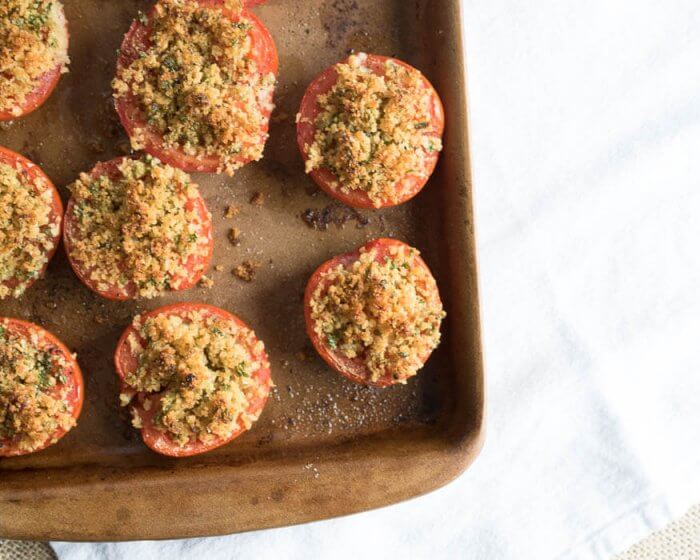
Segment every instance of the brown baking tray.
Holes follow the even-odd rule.
[[[465,83],[458,0],[272,0],[254,11],[272,31],[280,53],[280,75],[273,126],[264,159],[241,170],[235,177],[195,175],[215,219],[215,258],[223,271],[209,271],[216,284],[210,289],[199,288],[147,302],[116,303],[102,300],[78,283],[60,250],[45,275],[20,301],[0,301],[0,314],[24,318],[46,326],[76,351],[86,377],[86,401],[78,426],[57,445],[31,456],[0,460],[0,536],[8,538],[75,540],[158,539],[222,534],[305,522],[384,506],[436,489],[458,476],[476,458],[483,440],[484,396]],[[118,389],[111,356],[119,335],[134,314],[176,301],[203,301],[234,311],[253,326],[268,348],[277,387],[257,425],[233,443],[203,456],[177,460],[157,456],[145,447],[117,403]],[[318,73],[353,49],[397,56],[424,71],[444,99],[447,118],[445,147],[436,173],[419,197],[396,209],[355,213],[334,204],[307,179],[296,147],[294,117],[306,85]],[[301,299],[306,280],[319,263],[377,236],[394,236],[417,246],[436,275],[448,313],[443,342],[421,374],[404,386],[380,390],[357,387],[329,370],[306,342]],[[151,6],[146,0],[64,0],[71,33],[71,69],[47,104],[31,116],[0,128],[0,143],[37,161],[67,197],[66,185],[97,162],[125,153],[127,141],[117,122],[110,95],[117,48],[136,13]],[[261,264],[254,282],[246,283],[232,276],[231,269],[247,259]],[[240,247],[231,245],[226,234],[233,225],[243,231]],[[235,219],[224,218],[225,208],[233,202],[242,210]],[[266,196],[262,207],[248,202],[258,191]]]

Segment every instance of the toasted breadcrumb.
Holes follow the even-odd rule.
[[[313,143],[307,146],[306,173],[322,168],[330,170],[338,178],[338,188],[345,193],[359,190],[365,192],[375,206],[396,200],[396,184],[407,176],[425,177],[427,157],[443,148],[441,139],[432,127],[433,99],[431,89],[426,86],[425,80],[417,70],[407,68],[389,60],[385,63],[385,75],[380,76],[369,70],[365,64],[367,55],[360,53],[349,58],[348,62],[335,65],[338,78],[331,90],[317,99],[321,110],[314,122],[316,130]]]
[[[3,0],[0,4],[0,109],[19,117],[28,95],[36,89],[42,76],[58,67],[62,72],[66,72],[69,61],[67,51],[68,37],[61,3],[57,0]]]
[[[21,169],[12,167],[4,163],[0,163],[0,299],[10,296],[18,297],[24,293],[28,284],[36,278],[46,264],[48,252],[54,248],[59,231],[61,217],[52,215],[53,191],[43,178],[30,179]]]
[[[227,208],[225,215],[225,217],[230,219],[235,217],[239,214],[240,210],[235,204],[230,204]]]
[[[387,375],[402,383],[417,373],[426,358],[440,342],[440,323],[445,316],[432,275],[425,267],[413,265],[417,250],[393,247],[382,263],[377,261],[377,250],[362,251],[359,259],[348,268],[340,265],[325,273],[311,300],[311,314],[316,334],[329,347],[349,358],[361,358],[375,381]]]
[[[164,432],[181,447],[195,440],[207,443],[226,438],[242,428],[248,429],[259,415],[260,410],[251,409],[251,402],[266,393],[269,386],[263,385],[255,374],[260,368],[269,367],[262,342],[257,341],[253,332],[231,321],[197,311],[189,311],[185,315],[161,314],[147,318],[139,329],[139,336],[144,343],[135,347],[138,364],[137,370],[127,374],[125,380],[129,387],[140,392],[159,393],[158,411],[154,419],[155,427]],[[142,420],[134,418],[134,427],[142,427]]]
[[[242,263],[233,269],[233,274],[238,278],[244,281],[248,282],[252,282],[255,278],[257,270],[261,265],[255,261],[246,260]]]
[[[213,287],[214,285],[214,280],[206,276],[203,276],[200,280],[199,284],[201,288],[209,289]]]
[[[185,173],[148,156],[137,159],[125,159],[120,163],[117,178],[104,175],[97,178],[84,173],[70,188],[73,195],[73,214],[75,218],[70,231],[70,256],[89,271],[89,278],[101,289],[115,288],[121,293],[129,295],[129,289],[134,289],[139,297],[151,298],[169,290],[177,290],[194,275],[203,271],[210,250],[209,239],[200,233],[204,227],[203,218],[191,203],[200,197],[197,187]]]
[[[255,192],[251,197],[249,201],[251,205],[257,206],[261,206],[264,204],[266,197],[264,193],[260,192]]]
[[[241,242],[240,238],[241,236],[241,232],[239,228],[235,227],[234,227],[229,230],[229,240],[234,246],[238,246]]]
[[[235,22],[225,16],[221,9],[186,0],[160,0],[147,21],[151,32],[150,45],[139,57],[126,67],[119,66],[113,85],[115,99],[125,97],[135,101],[148,128],[162,136],[165,148],[176,149],[195,157],[217,157],[221,161],[219,170],[231,174],[247,162],[261,159],[268,135],[266,131],[271,110],[275,76],[271,74],[261,74],[251,56],[250,24],[243,16]],[[137,130],[131,139],[133,149],[143,149],[144,130]]]
[[[53,439],[58,431],[68,431],[76,424],[66,400],[70,389],[66,384],[72,368],[61,350],[47,341],[35,331],[28,334],[17,332],[4,321],[0,321],[0,447],[4,440],[10,440],[23,451],[30,452],[43,447]]]

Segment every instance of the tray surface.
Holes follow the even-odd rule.
[[[44,325],[75,350],[86,377],[86,401],[78,426],[57,445],[34,455],[0,460],[0,536],[12,538],[95,540],[180,537],[219,534],[310,521],[385,505],[435,489],[459,475],[477,455],[482,442],[483,387],[466,107],[458,1],[272,0],[254,11],[271,30],[280,54],[280,73],[270,138],[263,161],[246,166],[233,177],[194,174],[215,220],[215,250],[212,289],[197,288],[149,301],[119,303],[104,301],[77,282],[60,248],[46,274],[18,301],[0,301],[0,315],[19,317]],[[268,349],[276,388],[262,416],[252,430],[225,447],[199,457],[171,461],[147,450],[118,403],[112,356],[117,339],[134,314],[176,301],[208,302],[236,313],[253,327]],[[294,117],[306,85],[324,68],[346,56],[351,49],[396,56],[424,71],[445,102],[447,121],[445,148],[436,173],[422,193],[412,201],[392,210],[354,212],[330,200],[305,175],[295,142]],[[403,386],[380,390],[358,387],[329,370],[309,345],[303,325],[302,296],[307,278],[322,261],[379,236],[399,238],[419,248],[438,280],[447,311],[442,343],[419,376]],[[148,10],[151,1],[64,0],[71,36],[71,67],[48,102],[31,116],[0,127],[0,143],[23,154],[42,166],[67,199],[67,185],[97,162],[125,153],[129,147],[113,110],[110,85],[122,36],[139,10]],[[247,283],[233,276],[231,270],[246,260],[260,264],[255,280]],[[226,234],[234,225],[243,232],[240,246],[232,246]],[[229,204],[238,205],[241,214],[231,220],[223,216]],[[264,198],[262,206],[250,202],[260,192]]]

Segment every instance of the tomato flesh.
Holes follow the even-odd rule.
[[[61,229],[63,218],[63,206],[58,191],[52,182],[37,165],[15,152],[0,146],[0,162],[5,164],[15,169],[19,169],[27,180],[32,182],[39,180],[51,190],[52,197],[51,208],[49,215],[49,224],[58,226],[49,248],[42,247],[41,250],[45,252],[46,258],[46,262],[35,277],[27,281],[23,281],[28,289],[38,278],[43,276],[49,263],[56,251],[61,237]],[[9,278],[2,283],[7,287],[13,289],[21,282],[18,278]]]
[[[136,99],[132,95],[128,94],[116,99],[115,106],[121,122],[129,137],[133,137],[137,130],[141,132],[145,151],[164,162],[188,172],[199,172],[216,173],[221,167],[221,158],[217,155],[191,155],[178,148],[165,146],[162,135],[149,127]],[[252,58],[261,74],[278,73],[279,61],[274,40],[265,26],[256,16],[246,10],[237,15],[223,7],[224,0],[195,0],[203,6],[218,7],[233,21],[245,20],[252,25],[249,34],[251,42]],[[119,68],[127,67],[139,57],[139,53],[147,50],[150,45],[150,31],[148,25],[135,20],[124,38],[118,63]],[[266,122],[260,131],[261,142],[265,139],[268,133],[272,102],[272,92],[268,98],[259,100]],[[241,156],[237,162],[244,164],[251,160]]]
[[[383,388],[396,384],[400,380],[394,379],[389,371],[375,382],[371,378],[371,374],[362,356],[351,358],[347,357],[338,350],[333,349],[315,332],[315,322],[312,317],[311,299],[320,285],[322,289],[329,287],[332,282],[323,275],[342,264],[347,268],[360,258],[361,251],[376,251],[375,262],[385,263],[385,257],[390,257],[392,249],[396,247],[403,251],[411,250],[410,246],[398,240],[386,238],[379,238],[368,243],[354,251],[336,256],[322,264],[313,274],[307,284],[304,296],[304,311],[307,334],[316,350],[328,365],[337,372],[355,383]],[[423,267],[429,272],[429,268],[420,256],[414,254],[412,266],[417,267]],[[421,358],[423,365],[430,356],[429,352]],[[439,301],[439,295],[436,288],[434,297]]]
[[[53,389],[56,393],[67,384],[70,389],[66,397],[66,403],[73,418],[77,420],[81,412],[84,398],[84,381],[79,365],[68,348],[57,338],[52,334],[39,326],[22,320],[10,318],[0,318],[0,324],[19,335],[28,337],[33,334],[37,334],[40,348],[56,348],[64,357],[68,365],[67,369],[62,372],[66,379],[66,384],[62,386],[57,386]],[[0,439],[0,457],[18,456],[36,452],[42,450],[51,445],[66,434],[67,430],[59,429],[48,439],[44,445],[30,452],[20,449],[16,441],[12,439]]]
[[[426,154],[424,172],[420,176],[414,175],[405,176],[394,187],[396,194],[393,201],[382,201],[378,207],[363,190],[342,191],[337,185],[339,181],[336,175],[324,168],[311,170],[310,175],[317,185],[329,195],[352,207],[367,209],[374,209],[398,205],[416,196],[424,187],[437,164],[439,152]],[[300,118],[297,123],[297,144],[305,162],[308,158],[308,147],[313,144],[316,132],[315,121],[321,110],[318,101],[319,96],[328,93],[337,82],[337,73],[334,65],[324,71],[308,86],[300,106]],[[423,77],[425,87],[431,92],[432,104],[432,120],[428,129],[435,137],[442,137],[445,121],[443,105],[438,94],[428,80]],[[378,55],[368,54],[364,65],[377,75],[385,75],[385,64],[389,60],[408,69],[418,71],[400,60]]]
[[[230,436],[205,443],[198,440],[192,441],[183,446],[179,445],[164,432],[155,427],[154,419],[160,409],[161,393],[149,393],[137,392],[126,383],[125,378],[138,367],[138,356],[133,354],[127,341],[133,335],[142,346],[146,344],[135,327],[131,324],[124,332],[119,340],[115,354],[115,367],[120,380],[122,393],[133,397],[132,404],[142,419],[143,425],[141,432],[144,443],[152,450],[163,455],[174,457],[186,457],[210,451],[228,443],[248,430],[240,420],[236,428]],[[143,315],[142,320],[161,314],[185,315],[194,312],[215,316],[225,321],[229,321],[242,328],[251,330],[240,318],[222,309],[207,304],[180,303],[163,307]],[[266,351],[258,352],[252,346],[248,349],[254,361],[259,361],[264,365],[251,375],[265,390],[249,402],[248,412],[257,417],[266,404],[272,384],[271,373]]]
[[[92,270],[73,257],[73,241],[79,236],[74,212],[75,202],[72,197],[68,203],[65,215],[64,240],[67,255],[72,268],[82,283],[91,290],[101,296],[111,300],[124,301],[135,298],[138,294],[137,286],[131,281],[123,288],[115,284],[109,285],[105,288],[100,287],[97,282],[90,278]],[[180,282],[176,291],[190,289],[200,281],[212,259],[214,246],[211,217],[204,200],[201,195],[194,199],[189,199],[184,207],[188,210],[193,210],[198,214],[202,224],[202,228],[197,235],[208,240],[208,252],[206,256],[190,255],[183,266],[185,272],[180,276],[175,276],[173,284]],[[118,179],[120,175],[119,166],[126,158],[122,157],[105,162],[98,163],[89,174],[91,178],[96,179],[105,175],[112,179]]]

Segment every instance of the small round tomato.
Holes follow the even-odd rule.
[[[0,121],[10,121],[28,115],[43,105],[53,92],[57,85],[63,72],[64,64],[61,62],[54,68],[46,72],[37,79],[36,87],[27,95],[20,107],[20,112],[17,114],[11,111],[0,109]],[[53,9],[53,17],[57,20],[55,24],[64,26],[65,32],[64,46],[60,47],[64,50],[63,54],[67,56],[69,35],[63,7],[59,1]]]
[[[124,301],[138,297],[138,291],[134,282],[130,281],[126,287],[121,287],[114,283],[103,287],[104,282],[97,282],[91,278],[92,269],[88,267],[74,256],[73,248],[76,241],[80,239],[80,232],[76,224],[75,201],[72,196],[66,207],[63,237],[67,256],[71,266],[77,276],[84,285],[99,295],[108,299],[118,301]],[[200,218],[201,228],[195,234],[201,239],[207,239],[208,249],[207,255],[191,255],[183,265],[183,275],[171,277],[172,284],[178,284],[177,291],[189,289],[196,285],[202,278],[212,258],[214,245],[211,216],[203,198],[199,196],[193,199],[189,199],[185,205],[185,209],[189,211],[193,210]],[[105,162],[98,163],[89,174],[93,180],[105,175],[115,180],[122,176],[118,166],[127,158],[121,157]]]
[[[395,195],[392,201],[384,201],[378,205],[373,202],[366,192],[358,189],[345,192],[341,190],[338,178],[333,172],[324,168],[313,169],[309,174],[319,187],[329,195],[352,207],[367,209],[373,209],[397,205],[407,201],[417,195],[426,184],[436,165],[439,158],[439,152],[435,151],[424,155],[424,168],[420,174],[408,174],[394,185]],[[309,157],[309,147],[313,144],[316,133],[316,119],[322,110],[318,101],[319,97],[329,92],[336,84],[338,76],[335,65],[323,72],[309,85],[302,100],[297,121],[297,143],[305,163]],[[431,122],[427,124],[424,132],[438,138],[443,135],[445,120],[443,105],[438,94],[428,80],[421,75],[422,81],[431,98]],[[397,59],[371,54],[366,54],[362,65],[380,77],[386,74],[386,62],[390,61],[411,71],[418,72],[415,68]]]
[[[0,145],[0,162],[20,171],[24,179],[29,182],[38,193],[42,189],[51,190],[51,207],[49,215],[49,222],[46,227],[55,229],[55,233],[49,244],[37,244],[38,249],[45,255],[46,261],[40,270],[36,271],[36,274],[29,278],[13,278],[7,279],[1,283],[12,291],[22,284],[25,290],[34,283],[38,278],[42,277],[51,259],[55,253],[61,237],[61,230],[63,215],[63,206],[56,187],[37,165],[20,155]]]
[[[141,432],[144,443],[152,450],[163,455],[174,457],[184,457],[196,455],[213,450],[228,443],[249,429],[240,419],[236,428],[230,436],[205,443],[198,440],[189,442],[183,446],[178,445],[168,434],[155,426],[154,420],[161,408],[160,403],[161,393],[136,392],[126,381],[126,376],[135,371],[139,364],[139,356],[133,352],[130,340],[134,340],[141,346],[145,346],[146,342],[133,324],[126,328],[118,342],[114,357],[116,370],[121,383],[121,393],[131,397],[131,406],[135,409],[142,421],[143,425]],[[249,400],[247,412],[255,418],[259,417],[267,401],[272,384],[269,360],[264,349],[257,348],[257,338],[253,335],[253,343],[246,347],[252,360],[264,365],[249,375],[259,384],[259,390],[255,397]],[[181,303],[162,307],[141,316],[141,322],[161,314],[185,316],[192,312],[197,312],[203,315],[210,315],[252,332],[246,323],[236,316],[222,309],[207,304]]]
[[[64,358],[67,365],[60,373],[66,381],[56,384],[51,390],[52,395],[60,396],[65,390],[63,397],[66,407],[73,419],[77,420],[81,412],[84,398],[84,382],[81,370],[74,356],[64,344],[51,333],[35,324],[18,319],[8,318],[0,318],[0,327],[18,336],[28,338],[31,344],[42,350],[54,354],[59,354]],[[24,450],[19,447],[17,438],[0,439],[0,457],[18,456],[39,451],[55,443],[66,434],[68,430],[58,429],[47,439],[45,444],[31,451]]]
[[[165,146],[161,133],[149,127],[147,119],[139,107],[138,101],[130,93],[116,98],[115,106],[121,122],[129,137],[133,137],[137,130],[142,138],[145,151],[164,162],[188,172],[201,172],[214,173],[221,168],[221,158],[216,155],[191,155],[178,148]],[[248,33],[251,43],[251,54],[260,74],[278,74],[279,60],[274,40],[265,26],[256,16],[244,9],[241,13],[235,13],[224,7],[225,0],[194,0],[205,7],[219,7],[232,21],[249,23],[251,27]],[[148,21],[135,20],[123,40],[118,61],[118,68],[126,68],[136,60],[150,45],[150,30]],[[264,127],[260,131],[262,142],[267,136],[272,108],[272,91],[268,97],[257,100],[266,118]],[[249,160],[241,156],[239,162],[247,164]],[[254,5],[256,0],[245,4]]]
[[[315,349],[330,367],[345,377],[356,383],[382,388],[403,382],[392,375],[391,364],[387,367],[385,373],[378,379],[373,380],[364,356],[348,357],[337,348],[331,347],[327,339],[320,337],[316,330],[316,323],[313,317],[312,301],[319,288],[322,294],[332,285],[332,280],[327,274],[341,265],[346,269],[350,269],[363,252],[375,251],[374,262],[383,263],[398,251],[407,258],[411,268],[421,268],[428,280],[423,288],[428,292],[427,299],[442,307],[436,284],[426,263],[409,245],[394,239],[380,238],[371,241],[354,251],[336,256],[322,264],[309,279],[304,296],[304,312],[307,333]],[[421,364],[425,363],[432,353],[432,349],[419,356]]]

